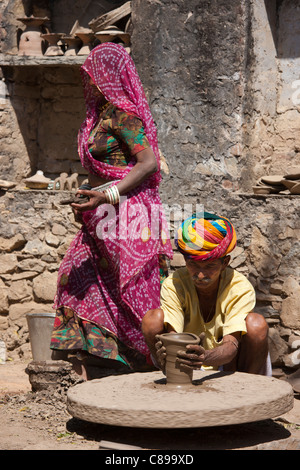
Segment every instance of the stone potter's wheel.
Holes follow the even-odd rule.
[[[194,371],[192,385],[179,386],[166,384],[166,380],[160,371],[148,373],[135,373],[123,375],[111,376],[105,378],[92,380],[75,386],[68,390],[67,405],[69,413],[74,417],[90,422],[116,426],[147,428],[186,428],[219,426],[253,422],[273,418],[285,413],[293,407],[293,389],[287,382],[278,379],[257,375],[236,372],[230,373],[211,371]]]

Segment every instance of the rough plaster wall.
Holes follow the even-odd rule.
[[[170,174],[164,179],[165,198],[169,200],[188,198],[206,189],[213,190],[216,181],[231,189],[237,187],[242,163],[241,151],[243,99],[244,89],[248,15],[244,1],[236,0],[229,2],[223,0],[203,1],[193,0],[187,2],[180,0],[172,1],[133,0],[133,57],[136,63],[143,83],[148,93],[149,100],[158,129],[160,148],[168,163]]]
[[[231,2],[134,0],[134,15],[133,56],[147,93],[157,126],[160,148],[168,163],[169,173],[164,176],[160,189],[163,201],[168,206],[178,203],[181,208],[187,203],[201,203],[206,210],[228,216],[235,226],[238,234],[238,247],[234,254],[231,265],[248,276],[255,287],[257,295],[257,310],[266,317],[270,326],[270,346],[273,366],[296,367],[290,361],[292,338],[300,334],[299,315],[299,235],[298,198],[281,197],[251,197],[252,187],[258,177],[268,171],[286,168],[287,159],[282,158],[282,150],[293,149],[298,137],[293,130],[293,112],[284,116],[278,111],[278,82],[279,78],[273,34],[276,27],[277,12],[269,8],[267,16],[264,0]],[[184,262],[176,251],[170,267],[175,268]],[[241,198],[234,191],[249,192],[249,197]],[[292,22],[294,17],[291,9],[287,18]],[[175,219],[173,226],[179,225]]]

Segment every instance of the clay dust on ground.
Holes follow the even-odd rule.
[[[238,425],[204,428],[155,430],[151,429],[126,428],[89,423],[74,418],[68,413],[66,405],[66,397],[67,387],[58,385],[54,390],[48,391],[32,392],[28,377],[25,371],[27,363],[13,361],[0,365],[0,450],[100,450],[104,441],[134,446],[145,449],[178,450],[220,450],[224,449],[245,450],[257,450],[261,449],[274,450],[300,450],[300,397],[295,397],[294,409],[279,418]]]

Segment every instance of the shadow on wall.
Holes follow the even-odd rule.
[[[277,58],[281,59],[294,58],[300,57],[300,31],[299,27],[300,19],[299,0],[264,0],[266,10],[273,39],[277,54]]]
[[[20,166],[26,167],[26,157],[32,174],[41,169],[48,177],[56,177],[62,172],[72,173],[76,172],[80,174],[82,169],[77,152],[77,134],[85,115],[85,106],[83,96],[82,85],[78,67],[49,67],[28,66],[20,68],[4,67],[4,74],[10,96],[10,102],[15,114],[18,128],[13,130],[20,145],[14,147],[14,159],[20,161]]]

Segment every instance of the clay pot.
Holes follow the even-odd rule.
[[[290,174],[284,175],[284,177],[285,179],[296,180],[300,179],[300,168],[297,168],[293,170]]]
[[[76,36],[82,41],[83,45],[80,50],[79,49],[78,55],[88,55],[90,52],[92,48],[92,44],[95,38],[94,33],[90,30],[84,29],[80,29],[76,31]]]
[[[64,54],[60,46],[57,44],[58,42],[62,36],[62,34],[54,33],[50,33],[46,34],[42,34],[41,37],[46,40],[49,44],[45,53],[45,56],[60,56],[64,55]]]
[[[298,195],[300,194],[300,184],[299,182],[293,186],[290,190],[291,194]]]
[[[269,188],[265,186],[253,186],[252,189],[253,189],[253,193],[256,194],[270,194],[271,192],[271,188]]]
[[[43,39],[41,36],[41,28],[44,23],[49,20],[46,16],[45,18],[35,17],[25,17],[23,18],[18,18],[18,20],[22,22],[26,25],[26,29],[21,35],[19,45],[19,50],[18,54],[28,56],[43,56]]]
[[[168,384],[185,385],[190,385],[192,382],[193,371],[191,370],[189,371],[181,369],[176,361],[177,353],[181,350],[185,350],[185,347],[189,344],[196,345],[200,343],[200,339],[197,335],[190,333],[167,333],[165,334],[159,335],[159,338],[162,342],[166,349],[166,378]]]
[[[103,43],[113,41],[118,38],[122,40],[126,46],[130,46],[130,34],[120,30],[117,27],[113,26],[109,26],[100,31],[95,33],[95,35],[100,42]]]
[[[63,38],[63,42],[67,44],[67,48],[65,54],[65,56],[73,56],[77,55],[78,50],[81,42],[80,39],[73,36],[64,36]]]

